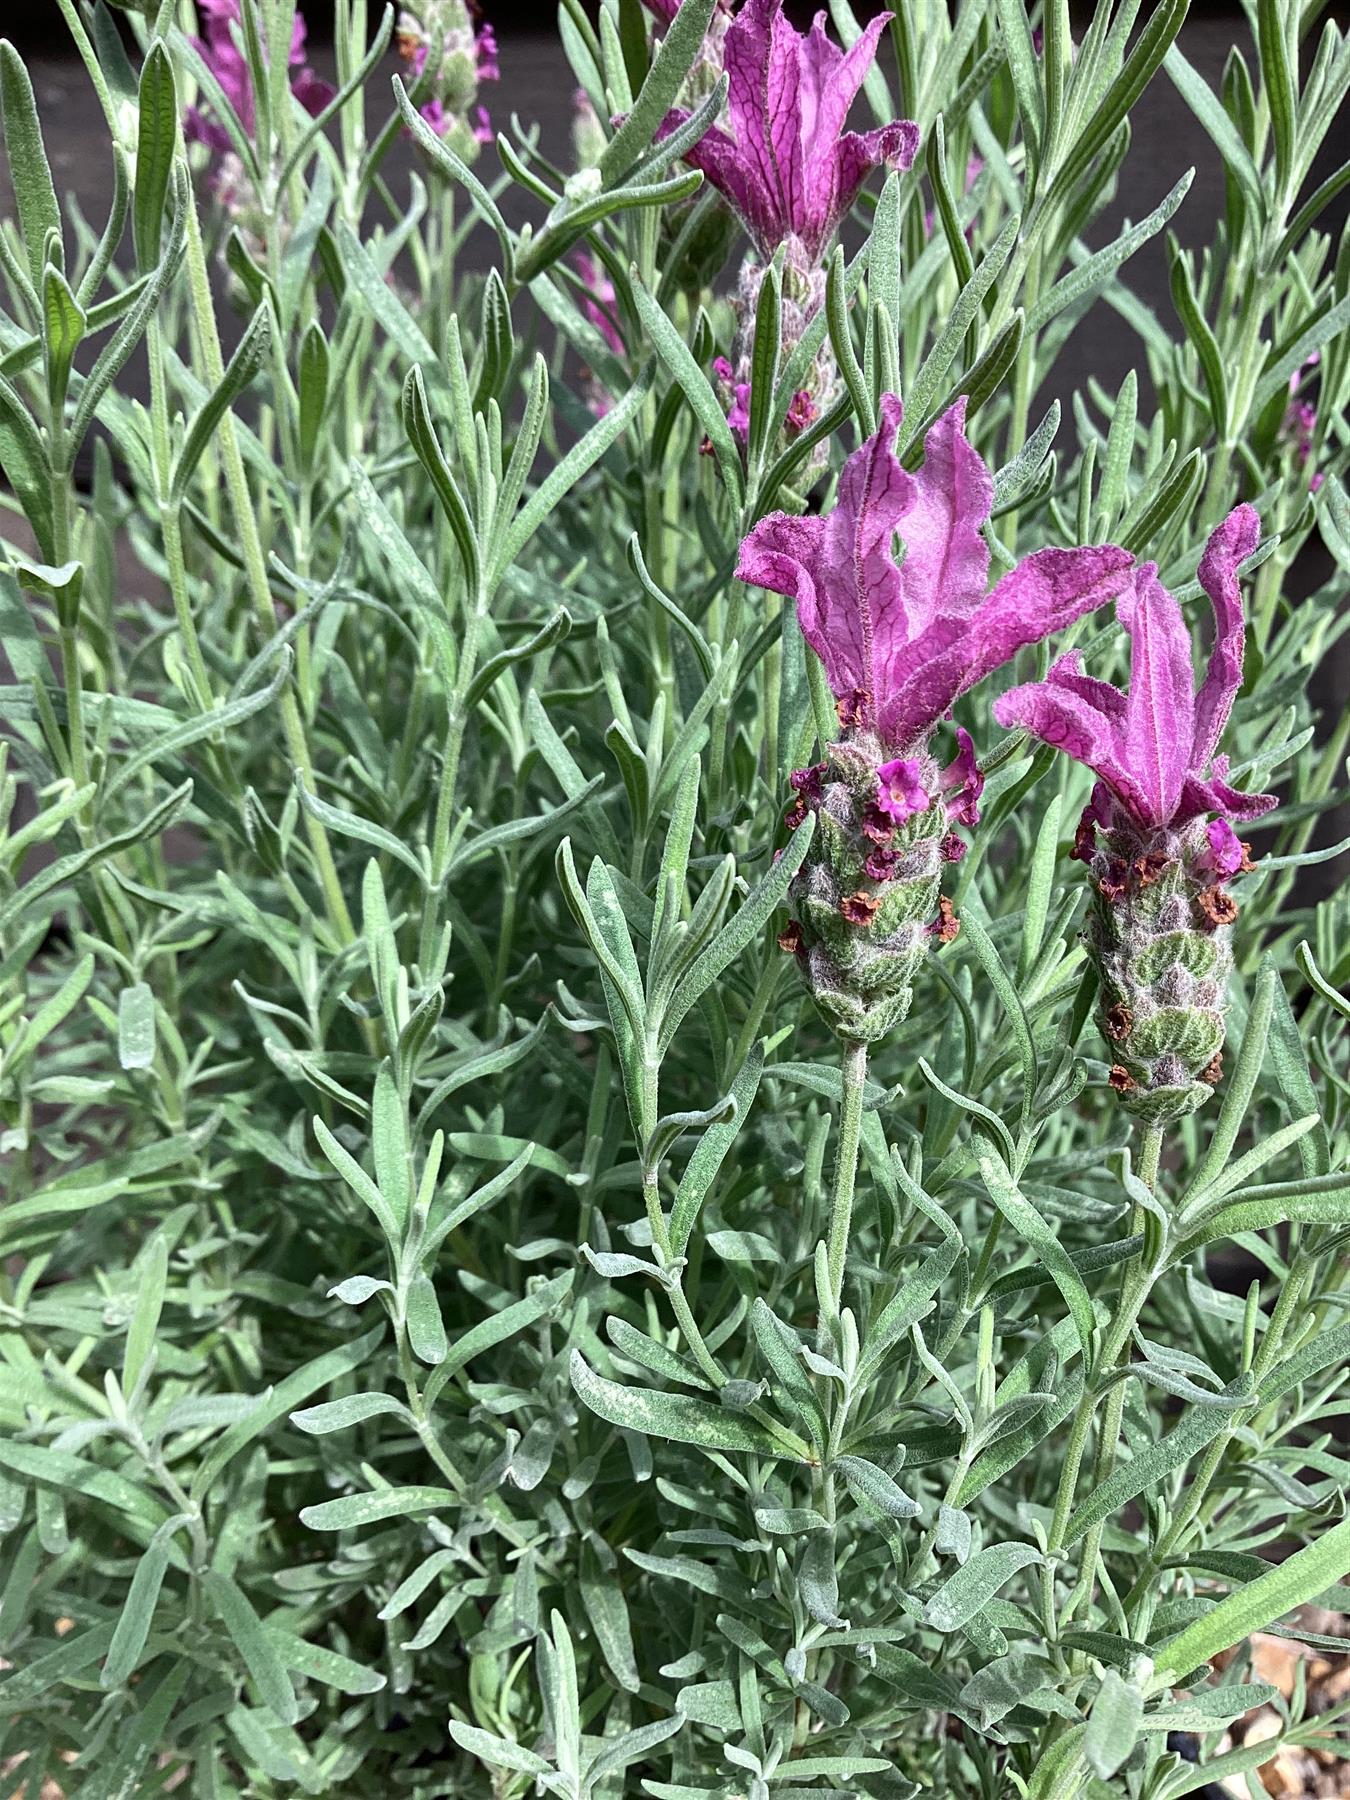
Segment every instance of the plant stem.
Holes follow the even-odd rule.
[[[827,1255],[832,1314],[837,1317],[840,1309],[845,1263],[850,1236],[868,1055],[866,1043],[846,1042],[843,1047],[841,1104]]]
[[[268,636],[276,631],[277,621],[251,493],[231,414],[226,409],[216,431],[231,510],[239,536],[249,594],[260,627]],[[213,389],[223,380],[224,366],[196,205],[190,198],[186,210],[186,269],[206,384]],[[356,937],[325,827],[306,811],[305,826],[329,920],[340,946],[352,943]],[[280,695],[281,720],[288,754],[310,793],[316,792],[311,758],[296,694],[289,686]]]
[[[1106,1331],[1097,1370],[1090,1372],[1071,1427],[1047,1547],[1050,1554],[1062,1548],[1100,1388],[1097,1376],[1109,1374],[1127,1355],[1132,1332],[1152,1286],[1153,1270],[1143,1268],[1137,1255],[1126,1265],[1116,1311]],[[1111,1474],[1117,1453],[1125,1399],[1125,1379],[1119,1377],[1109,1387],[1093,1470],[1094,1484],[1099,1485]],[[1092,1589],[1105,1522],[1088,1530],[1080,1558],[1078,1580],[1060,1616],[1060,1626],[1067,1622]],[[1152,1194],[1156,1184],[1163,1142],[1163,1126],[1150,1123],[1145,1129],[1138,1157],[1139,1177]],[[1131,1232],[1139,1228],[1142,1208],[1135,1206]]]

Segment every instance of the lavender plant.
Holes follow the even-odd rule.
[[[1303,1606],[1340,1607],[1350,1563],[1345,1450],[1350,1127],[1347,901],[1335,884],[1350,708],[1313,704],[1312,677],[1344,660],[1350,263],[1330,155],[1350,80],[1350,41],[1315,5],[1260,0],[1214,88],[1184,54],[1185,0],[1098,6],[1075,43],[1065,0],[917,0],[865,25],[842,0],[802,35],[776,0],[562,0],[558,50],[579,93],[575,169],[556,168],[530,124],[485,119],[479,87],[512,57],[472,6],[338,4],[331,84],[292,0],[57,0],[107,130],[111,207],[100,224],[56,188],[33,84],[13,46],[0,44],[0,105],[11,197],[0,238],[0,1772],[13,1795],[699,1796],[915,1795],[1160,1800],[1246,1783],[1285,1745],[1345,1756],[1344,1715],[1262,1681],[1248,1640],[1268,1628],[1329,1657]],[[1219,216],[1187,212],[1188,172],[1138,225],[1110,222],[1133,109],[1154,80],[1204,128],[1224,175]],[[1137,342],[1136,370],[1052,400],[1070,333],[1109,318]],[[1170,271],[1170,317],[1140,299],[1129,259],[1152,240]]]

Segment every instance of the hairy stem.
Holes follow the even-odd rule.
[[[867,1045],[847,1041],[843,1047],[841,1103],[828,1239],[827,1262],[832,1314],[837,1317],[841,1302],[845,1264],[850,1237],[868,1056]]]

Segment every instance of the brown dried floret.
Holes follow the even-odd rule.
[[[1223,1071],[1222,1060],[1222,1054],[1220,1051],[1200,1073],[1199,1080],[1213,1086],[1217,1086],[1221,1079]]]
[[[1213,927],[1232,924],[1238,918],[1238,907],[1232,896],[1221,887],[1213,886],[1203,890],[1197,895],[1196,903],[1205,920]]]
[[[1111,1006],[1105,1015],[1104,1022],[1105,1034],[1114,1042],[1121,1042],[1129,1035],[1134,1023],[1132,1010],[1122,1002],[1117,1002]]]
[[[1112,903],[1125,898],[1127,890],[1128,866],[1118,859],[1112,858],[1104,873],[1099,877],[1098,886],[1103,897]]]
[[[865,722],[870,697],[867,690],[861,687],[856,687],[849,694],[838,699],[836,705],[837,716],[841,727],[846,730]]]
[[[938,941],[945,944],[955,940],[960,930],[960,920],[949,897],[944,895],[939,897],[938,906],[938,918],[931,928]]]
[[[1094,857],[1096,845],[1096,827],[1091,818],[1084,814],[1079,821],[1070,855],[1071,860],[1077,860],[1085,864],[1090,864]]]
[[[791,919],[777,937],[777,943],[780,950],[792,954],[799,954],[803,947],[803,935],[800,923]]]
[[[1111,1067],[1109,1074],[1109,1081],[1112,1088],[1119,1093],[1125,1093],[1134,1089],[1138,1085],[1122,1065],[1116,1064]]]
[[[879,900],[862,889],[854,893],[843,897],[839,903],[839,911],[848,922],[858,925],[869,925],[878,910]]]

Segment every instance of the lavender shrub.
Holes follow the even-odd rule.
[[[1250,1640],[1269,1628],[1328,1660],[1346,1578],[1350,933],[1331,812],[1344,801],[1350,712],[1314,706],[1312,676],[1344,655],[1350,271],[1334,146],[1350,81],[1350,40],[1314,6],[1261,0],[1214,86],[1188,60],[1184,0],[1091,9],[1075,42],[1066,0],[921,0],[865,22],[842,0],[803,32],[777,0],[562,0],[576,167],[558,169],[509,105],[512,45],[466,0],[336,1],[333,82],[320,80],[294,0],[56,0],[108,131],[111,208],[93,223],[52,179],[58,119],[0,43],[9,206],[0,235],[0,1773],[17,1800],[145,1794],[793,1800],[812,1795],[1163,1799],[1264,1788],[1276,1756],[1344,1757],[1346,1708],[1265,1682]],[[1137,225],[1111,223],[1134,107],[1155,80],[1211,140],[1224,202],[1198,217],[1187,170]],[[1134,370],[1047,406],[1086,314],[1134,344]],[[1138,298],[1130,258],[1151,240],[1167,257],[1171,311]]]

